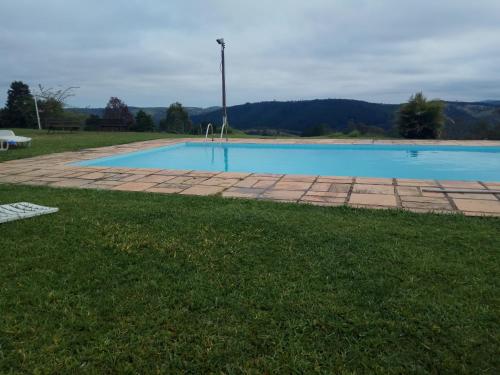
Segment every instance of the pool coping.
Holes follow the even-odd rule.
[[[79,162],[187,142],[205,142],[199,138],[166,138],[105,147],[91,148],[78,151],[49,154],[35,157],[8,161],[0,163],[0,183],[84,188],[108,190],[139,191],[154,193],[194,195],[219,195],[223,197],[255,199],[301,203],[325,206],[348,206],[382,209],[402,209],[416,212],[461,213],[470,216],[500,216],[500,194],[496,193],[500,188],[500,182],[432,180],[388,178],[373,178],[358,176],[318,176],[254,173],[213,172],[190,170],[174,170],[85,166],[73,165]],[[409,145],[500,146],[500,141],[385,140],[363,139],[278,139],[230,138],[229,143],[286,144],[353,144]],[[432,188],[458,189],[466,192],[452,193],[425,191]]]

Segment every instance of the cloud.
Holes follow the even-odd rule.
[[[165,106],[177,100],[191,106],[218,105],[220,100],[219,50],[214,38],[222,36],[226,39],[228,102],[232,104],[265,100],[288,100],[333,97],[352,98],[380,102],[400,102],[421,89],[429,96],[453,100],[500,99],[500,52],[497,47],[500,36],[500,2],[496,0],[447,0],[435,1],[357,0],[265,1],[221,0],[209,1],[177,0],[109,1],[4,0],[0,5],[0,101],[4,102],[9,83],[14,80],[24,80],[32,86],[81,86],[70,104],[80,106],[103,106],[110,96],[119,96],[132,106]]]

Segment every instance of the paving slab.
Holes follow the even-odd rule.
[[[304,195],[300,200],[305,202],[309,202],[330,203],[341,204],[345,203],[346,198],[344,197],[331,196],[311,195]]]
[[[265,191],[263,189],[247,188],[243,187],[233,187],[224,191],[222,194],[223,197],[245,198],[256,198]]]
[[[401,196],[420,196],[420,190],[417,188],[419,187],[411,186],[398,186],[396,187],[397,193]]]
[[[354,204],[376,206],[397,207],[397,203],[395,195],[383,194],[372,194],[356,193],[352,193],[349,200],[349,203]]]
[[[442,187],[447,188],[452,188],[471,189],[486,189],[483,185],[478,182],[470,181],[444,181],[440,180],[439,182]]]
[[[491,213],[500,214],[500,200],[494,201],[489,200],[467,199],[462,199],[452,198],[455,204],[459,210],[466,212],[470,211],[471,212],[476,212]]]
[[[408,196],[402,195],[404,196],[400,196],[401,201],[405,202],[409,202],[430,203],[440,203],[442,204],[449,203],[449,200],[445,197],[438,197],[418,196]]]
[[[326,183],[345,184],[350,184],[352,183],[354,178],[352,177],[329,177],[321,176],[317,178],[316,182],[321,183]]]
[[[357,177],[356,179],[356,183],[365,184],[374,184],[391,185],[393,181],[393,179],[391,178],[371,178],[361,177]]]
[[[218,174],[217,177],[213,177],[200,183],[203,185],[208,185],[217,186],[228,187],[232,186],[240,181],[239,179],[235,178],[220,178]]]
[[[50,184],[49,186],[54,187],[80,187],[87,184],[91,183],[91,181],[83,179],[70,179],[68,180],[62,180],[51,183]]]
[[[321,191],[328,192],[330,189],[332,185],[332,183],[328,183],[322,182],[323,183],[317,182],[311,186],[310,190],[315,191]]]
[[[257,188],[265,188],[263,189],[269,188],[276,184],[278,180],[276,179],[267,179],[263,180],[260,180],[253,185],[252,186],[252,187]]]
[[[486,182],[484,183],[483,183],[488,189],[493,190],[500,190],[500,183],[496,183]]]
[[[345,193],[349,192],[351,188],[351,184],[335,183],[333,183],[330,188],[330,191],[335,192],[341,192]]]
[[[202,172],[192,171],[186,175],[196,177],[201,177],[210,178],[217,175],[217,172]]]
[[[390,185],[384,185],[364,184],[358,183],[358,178],[356,184],[354,184],[353,189],[353,193],[374,194],[394,194],[394,186]]]
[[[451,211],[454,209],[453,208],[449,202],[442,202],[438,203],[434,202],[425,202],[407,201],[403,201],[402,203],[402,207],[404,208],[419,209],[424,209],[430,211],[442,211],[444,210]]]
[[[311,183],[315,181],[317,178],[317,176],[298,175],[294,175],[288,174],[282,177],[281,181],[287,182],[290,181],[303,182],[307,182]]]
[[[246,177],[250,176],[250,173],[240,172],[223,172],[216,174],[216,177],[223,178],[229,178],[242,179]]]
[[[128,182],[114,187],[113,190],[130,191],[143,191],[152,188],[152,187],[157,185],[157,183],[139,182]]]
[[[191,195],[199,195],[203,196],[210,195],[214,195],[219,193],[226,189],[225,188],[225,187],[216,186],[202,185],[195,185],[181,192],[180,194]]]
[[[167,169],[165,170],[161,170],[157,172],[154,173],[157,174],[162,174],[166,175],[179,176],[186,175],[190,174],[191,170],[171,170]]]
[[[448,193],[448,196],[452,198],[463,199],[472,199],[485,200],[489,200],[496,201],[497,199],[495,195],[493,194],[483,194],[463,193]]]
[[[31,176],[13,175],[5,175],[1,177],[0,178],[0,183],[20,183],[28,181],[35,179],[36,178]]]
[[[242,180],[239,180],[236,184],[235,182],[234,187],[249,188],[259,181],[259,179],[255,177],[247,177]]]
[[[310,188],[312,184],[312,182],[304,182],[292,180],[286,180],[280,179],[282,180],[278,181],[274,187],[274,189],[279,190],[304,190],[304,191]]]
[[[163,175],[157,174],[151,174],[153,175],[149,175],[142,177],[141,177],[133,181],[139,182],[154,183],[163,183],[174,179],[176,177],[174,176]]]
[[[188,188],[188,187],[181,188],[177,187],[158,187],[158,184],[157,186],[150,188],[146,189],[145,191],[149,192],[167,194],[172,194],[179,193]]]
[[[287,200],[297,200],[303,196],[301,195],[305,195],[303,190],[285,190],[271,189],[266,191],[261,195],[261,197],[266,199]]]
[[[421,191],[421,195],[423,196],[432,197],[445,197],[445,193],[439,192],[433,192]]]
[[[96,180],[106,178],[111,176],[115,173],[96,172],[91,172],[91,173],[80,175],[79,178],[81,179]]]
[[[317,196],[326,197],[343,198],[343,199],[347,198],[348,194],[344,192],[337,192],[325,191],[327,192],[321,191],[314,191],[310,190],[306,192],[305,196]]]
[[[438,183],[436,181],[432,180],[428,180],[410,179],[398,179],[400,178],[396,179],[396,184],[400,186],[413,186],[434,187],[438,187]]]

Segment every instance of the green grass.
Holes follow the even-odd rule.
[[[419,373],[466,374],[499,373],[499,278],[500,220],[495,218],[472,218],[344,208],[330,208],[206,197],[166,196],[151,194],[1,185],[0,203],[26,201],[60,207],[60,213],[0,225],[0,373],[97,373],[295,373],[384,374]]]
[[[0,162],[58,152],[74,151],[86,148],[100,147],[161,138],[165,138],[174,136],[173,134],[159,133],[118,132],[88,132],[84,131],[72,132],[57,132],[48,134],[45,130],[40,131],[31,129],[13,129],[16,135],[31,137],[33,139],[31,147],[24,147],[12,148],[5,152],[0,152]]]

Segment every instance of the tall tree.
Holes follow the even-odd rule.
[[[36,116],[34,99],[30,91],[29,86],[21,81],[13,81],[8,92],[8,96],[5,109],[4,109],[2,117],[2,125],[5,127],[20,128],[32,128],[36,127]]]
[[[4,108],[0,108],[0,128],[6,127],[7,125],[8,124],[3,125],[5,121],[5,110]]]
[[[171,104],[167,110],[166,119],[160,122],[160,130],[172,133],[181,133],[185,134],[190,132],[192,127],[192,123],[187,112],[181,103],[178,102]]]
[[[154,130],[154,122],[152,116],[148,114],[144,111],[143,110],[139,110],[135,118],[135,124],[129,130],[141,132],[152,131]]]
[[[116,97],[111,97],[106,106],[103,117],[105,119],[118,119],[122,120],[123,124],[127,125],[129,127],[134,124],[134,117],[130,111],[128,107],[123,101]]]
[[[433,139],[438,138],[445,122],[444,109],[443,101],[437,100],[428,101],[426,97],[421,92],[412,96],[408,103],[402,105],[398,113],[398,127],[400,135],[406,138]]]

